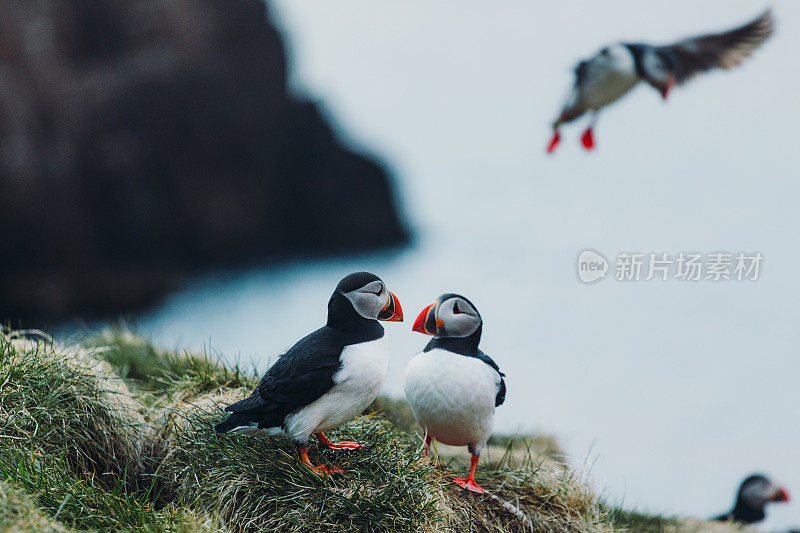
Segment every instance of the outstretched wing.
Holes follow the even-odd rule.
[[[276,361],[263,377],[251,396],[229,406],[224,410],[231,413],[252,415],[253,420],[258,419],[260,428],[280,425],[285,417],[296,409],[313,403],[333,387],[333,377],[341,365],[340,356],[343,346],[330,328],[323,327],[299,341],[285,354]]]
[[[500,371],[499,367],[492,358],[480,350],[478,350],[475,357],[479,359],[494,369],[500,375],[500,381],[497,394],[495,400],[495,407],[499,406],[504,403],[506,392],[506,386],[503,378],[506,375]]]
[[[669,45],[658,47],[659,52],[672,59],[675,79],[679,83],[684,82],[696,74],[715,68],[729,69],[739,65],[774,32],[774,19],[771,10],[767,10],[756,19],[744,25],[728,31],[689,38]]]

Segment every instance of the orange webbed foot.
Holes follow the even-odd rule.
[[[352,441],[342,441],[337,443],[330,443],[327,447],[332,450],[353,450],[363,448],[363,447],[360,443]]]
[[[474,479],[470,478],[456,478],[452,481],[462,488],[468,491],[480,494],[483,494],[487,491],[478,485]]]
[[[330,476],[337,475],[343,475],[344,471],[340,468],[334,465],[328,464],[321,464],[311,468],[318,473],[322,475]]]
[[[333,465],[323,464],[316,466],[312,464],[307,455],[307,446],[297,446],[297,452],[302,463],[314,471],[322,475],[326,475],[331,476],[335,474],[344,474],[343,470]]]
[[[358,449],[363,447],[360,443],[352,441],[345,441],[334,443],[327,438],[323,433],[317,433],[316,436],[321,446],[333,450],[353,450]]]

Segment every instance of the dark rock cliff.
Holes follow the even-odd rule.
[[[0,4],[0,320],[62,319],[77,315],[119,313],[153,303],[187,274],[222,265],[230,266],[303,254],[336,253],[404,243],[406,233],[398,218],[387,173],[376,162],[346,150],[337,140],[315,104],[294,99],[287,91],[286,58],[280,35],[269,21],[261,0],[143,0],[7,0]]]

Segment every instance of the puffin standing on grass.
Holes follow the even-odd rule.
[[[282,429],[294,444],[302,463],[324,474],[341,473],[341,468],[329,465],[313,466],[307,455],[308,438],[314,434],[322,446],[337,450],[349,450],[361,447],[357,442],[332,443],[322,432],[338,427],[359,415],[375,398],[384,384],[388,370],[388,358],[384,343],[384,330],[377,320],[402,321],[403,317],[400,302],[379,277],[371,273],[359,272],[347,276],[340,281],[329,301],[327,324],[299,341],[270,367],[251,396],[227,407],[225,411],[232,413],[228,418],[214,427],[217,432]]]
[[[718,521],[732,521],[746,524],[750,524],[762,521],[765,517],[765,506],[770,502],[789,502],[789,494],[785,488],[775,485],[765,475],[756,474],[748,477],[743,481],[738,491],[734,508],[729,512],[714,518]]]
[[[506,390],[503,374],[496,363],[478,348],[482,331],[482,318],[473,304],[464,297],[457,294],[444,294],[421,311],[414,324],[413,331],[435,336],[421,353],[412,358],[407,368],[404,389],[415,418],[425,431],[424,452],[426,456],[432,438],[451,446],[467,446],[472,457],[470,472],[466,478],[457,478],[453,481],[466,490],[478,493],[486,492],[474,480],[480,453],[492,431],[495,408],[504,402]]]
[[[597,120],[599,110],[622,97],[641,81],[655,88],[665,100],[675,84],[682,84],[695,75],[715,68],[728,69],[738,66],[745,59],[773,33],[774,21],[771,11],[767,10],[756,19],[744,25],[725,32],[692,37],[671,44],[660,46],[637,43],[621,43],[603,48],[594,57],[580,62],[575,69],[575,80],[562,111],[553,124],[554,133],[547,147],[548,154],[554,152],[560,141],[560,126],[575,120],[588,112],[592,113],[590,123],[581,138],[583,147],[590,151],[595,145],[593,130]]]

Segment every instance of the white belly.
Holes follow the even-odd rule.
[[[377,340],[346,346],[341,356],[342,365],[339,370],[333,377],[334,385],[330,391],[311,404],[286,417],[285,422],[285,430],[288,436],[298,442],[304,442],[312,434],[335,428],[355,418],[374,400],[382,388],[388,374],[388,357],[384,337]]]
[[[501,378],[493,368],[476,358],[463,356],[439,349],[417,354],[409,363],[405,379],[404,390],[416,419],[429,435],[442,443],[455,446],[471,445],[478,454],[492,431],[496,396]]]
[[[594,71],[588,80],[582,96],[583,101],[586,108],[597,110],[617,100],[627,93],[638,83],[639,79],[634,75],[624,72],[613,70]]]

